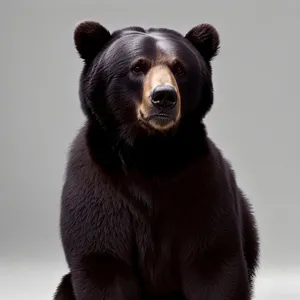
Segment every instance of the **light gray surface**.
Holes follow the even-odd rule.
[[[206,121],[209,133],[231,161],[237,173],[240,185],[244,189],[254,205],[262,242],[261,269],[256,282],[258,299],[300,299],[300,263],[299,170],[300,164],[298,154],[300,149],[299,134],[299,103],[300,3],[296,0],[275,0],[179,1],[119,1],[63,0],[43,1],[39,0],[17,1],[1,1],[0,7],[1,53],[0,58],[1,90],[0,119],[1,141],[0,172],[0,299],[50,299],[66,267],[60,243],[58,230],[59,210],[59,200],[68,146],[83,121],[77,94],[78,79],[82,64],[74,50],[72,37],[75,24],[84,19],[98,20],[110,30],[129,25],[154,26],[164,26],[176,29],[184,33],[197,23],[208,22],[216,26],[221,36],[221,52],[213,63],[215,91],[215,104]]]

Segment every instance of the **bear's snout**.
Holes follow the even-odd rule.
[[[150,69],[144,79],[143,86],[143,98],[138,110],[138,119],[145,125],[160,131],[164,131],[172,128],[178,123],[181,113],[181,99],[178,86],[175,78],[170,69],[164,65],[156,65]]]

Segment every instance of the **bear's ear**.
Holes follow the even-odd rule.
[[[81,58],[85,60],[89,60],[94,58],[97,54],[105,45],[109,40],[111,36],[110,32],[108,30],[98,23],[93,21],[86,21],[79,23],[76,27],[74,31],[74,40],[75,46]]]
[[[220,44],[219,35],[217,31],[212,25],[208,24],[201,24],[199,25],[194,27],[186,34],[185,38],[189,40],[200,53],[203,57],[205,60],[210,61],[217,55],[218,55],[219,49]]]

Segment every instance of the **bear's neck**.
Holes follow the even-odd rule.
[[[93,123],[87,123],[87,143],[93,160],[109,172],[140,172],[144,175],[152,176],[173,174],[182,169],[197,157],[206,155],[208,151],[208,143],[205,125],[201,122],[189,122],[181,123],[175,134],[160,136],[161,135],[142,136],[136,137],[133,143],[129,143],[125,140],[115,139],[115,135]]]

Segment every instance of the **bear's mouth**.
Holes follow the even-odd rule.
[[[143,112],[141,110],[140,112],[140,119],[144,125],[147,125],[147,127],[151,127],[155,129],[162,130],[168,129],[171,127],[173,127],[176,122],[176,119],[172,115],[165,113],[159,112],[161,113],[152,113],[151,115],[145,116]]]
[[[164,113],[156,113],[158,114],[153,114],[147,117],[144,117],[143,115],[144,120],[148,122],[154,119],[161,120],[166,120],[175,121],[173,117],[168,114]]]

